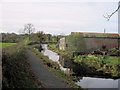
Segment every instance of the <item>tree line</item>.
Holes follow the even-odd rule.
[[[1,33],[2,37],[2,41],[1,39],[0,42],[9,43],[16,43],[20,42],[28,37],[29,39],[29,41],[34,42],[42,43],[45,42],[49,43],[50,42],[54,42],[58,43],[60,38],[64,36],[60,35],[45,34],[43,31],[38,30],[40,31],[34,32],[35,30],[34,25],[30,23],[29,23],[25,25],[23,31],[22,30],[20,31],[24,33],[20,34],[12,33]]]

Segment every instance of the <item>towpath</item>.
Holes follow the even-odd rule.
[[[50,72],[45,68],[44,67],[36,58],[33,54],[28,48],[27,51],[28,57],[30,61],[30,64],[34,73],[45,87],[46,88],[69,88],[69,86],[65,83],[58,79],[55,75]]]

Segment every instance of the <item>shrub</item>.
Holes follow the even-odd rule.
[[[19,50],[14,53],[13,53],[10,55],[6,53],[3,53],[2,61],[3,77],[2,84],[3,82],[3,88],[35,88],[39,86],[37,85],[32,77],[31,72],[30,73],[28,62],[25,60],[27,60],[25,54],[25,50],[24,48],[20,48]]]
[[[120,51],[115,48],[114,48],[109,50],[109,54],[112,56],[118,56],[120,52],[118,52]]]

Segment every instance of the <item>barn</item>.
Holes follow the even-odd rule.
[[[119,36],[118,34],[110,33],[93,33],[79,32],[71,32],[71,34],[80,33],[78,34],[82,35],[85,40],[86,44],[86,48],[88,52],[91,52],[99,49],[100,50],[108,50],[114,48],[119,48],[119,38],[118,40]],[[67,44],[66,41],[66,37],[60,39],[59,49],[62,50],[68,50]]]

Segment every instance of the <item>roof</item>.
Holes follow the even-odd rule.
[[[113,37],[118,38],[119,36],[119,34],[111,33],[94,33],[82,32],[71,32],[71,34],[79,33],[79,34],[84,36],[85,37]]]

